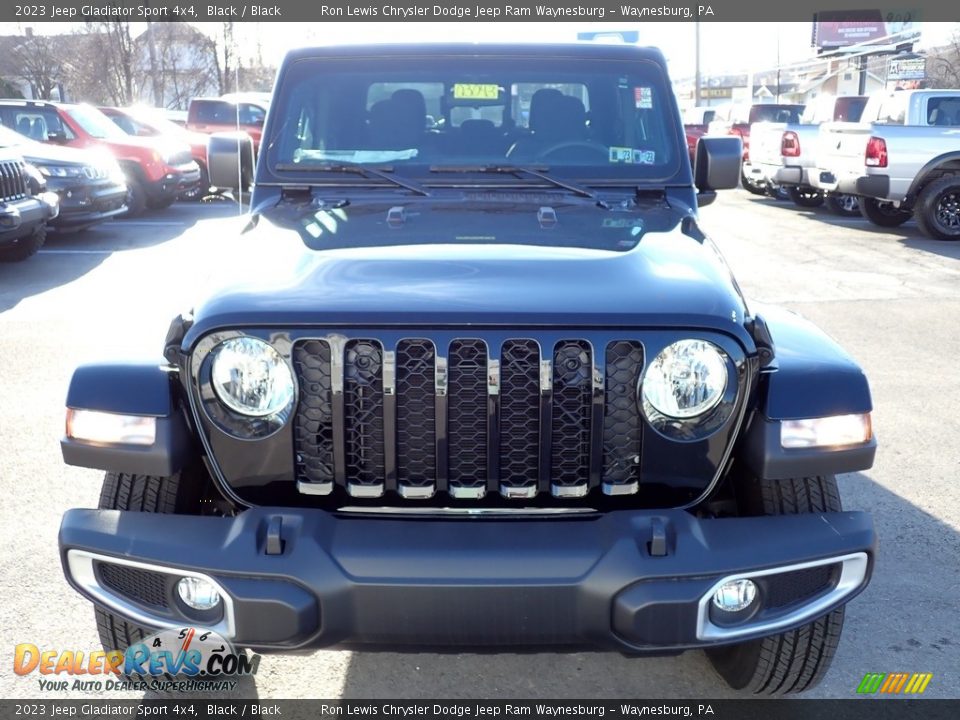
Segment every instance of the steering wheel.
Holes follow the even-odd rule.
[[[572,140],[554,144],[540,151],[536,156],[538,160],[545,160],[554,154],[573,149],[584,150],[592,154],[602,155],[606,161],[609,157],[609,151],[608,147],[597,142],[582,140]]]

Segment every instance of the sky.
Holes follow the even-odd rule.
[[[659,46],[667,57],[672,78],[693,76],[695,22],[615,23],[581,23],[549,22],[545,23],[399,22],[269,23],[238,23],[237,40],[240,47],[247,49],[260,45],[265,61],[277,64],[287,49],[299,45],[357,42],[428,42],[441,38],[447,41],[529,42],[533,41],[552,42],[574,41],[579,30],[639,30],[640,43]],[[809,22],[777,23],[768,22],[738,23],[701,23],[701,66],[704,74],[728,74],[772,68],[783,65],[813,57],[814,53],[810,46],[812,28]],[[920,23],[922,47],[947,43],[960,23]],[[35,31],[46,34],[70,32],[82,28],[83,23],[45,23],[35,26]],[[22,33],[24,23],[0,23],[0,35]],[[204,32],[215,35],[221,23],[194,23]],[[744,41],[731,42],[732,27]]]

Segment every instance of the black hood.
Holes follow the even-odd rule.
[[[285,202],[253,216],[244,236],[230,246],[230,256],[237,259],[226,272],[231,284],[213,289],[208,299],[196,307],[187,345],[203,334],[217,328],[267,326],[507,325],[699,327],[717,329],[744,338],[745,302],[715,246],[699,232],[694,216],[687,207],[670,207],[664,199],[641,203],[629,201],[600,208],[594,201],[559,193],[519,194],[515,197],[463,195],[453,199],[389,199],[340,206],[336,201]]]

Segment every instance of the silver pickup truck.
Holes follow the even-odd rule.
[[[813,176],[813,186],[828,192],[852,193],[861,196],[861,211],[871,222],[884,227],[897,227],[912,216],[926,235],[939,240],[960,240],[960,89],[885,92],[871,97],[858,123],[828,123],[821,126],[817,144],[817,169]]]
[[[825,203],[833,212],[843,215],[859,215],[858,198],[854,195],[823,191],[815,186],[812,176],[817,170],[816,151],[819,127],[822,123],[838,121],[858,122],[868,99],[866,96],[847,96],[837,97],[824,95],[806,107],[799,123],[765,122],[755,123],[751,128],[752,148],[751,179],[771,191],[782,188],[794,203],[802,207],[816,207]]]

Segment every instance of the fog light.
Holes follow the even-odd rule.
[[[737,579],[723,583],[713,596],[713,603],[715,607],[722,611],[730,613],[737,613],[749,607],[755,599],[757,594],[757,588],[754,582],[748,579]]]
[[[203,579],[194,577],[183,577],[177,584],[177,590],[180,598],[190,608],[202,611],[213,609],[220,603],[220,595],[216,588],[209,582]]]

